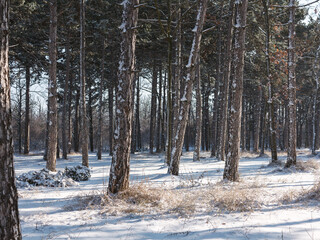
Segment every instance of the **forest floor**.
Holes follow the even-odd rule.
[[[298,160],[306,162],[297,169],[284,170],[278,166],[268,166],[270,156],[261,157],[247,152],[242,153],[239,169],[242,181],[235,183],[221,181],[225,163],[209,157],[209,153],[203,152],[200,162],[192,162],[192,152],[184,154],[181,161],[179,177],[167,175],[167,168],[164,163],[164,154],[154,155],[143,153],[131,155],[130,190],[118,197],[109,197],[105,194],[107,186],[111,158],[106,154],[98,161],[94,153],[90,154],[91,179],[76,186],[61,188],[40,187],[18,188],[19,196],[19,207],[23,239],[184,239],[320,239],[320,171],[316,169],[320,162],[320,156],[311,156],[309,150],[298,150]],[[16,176],[29,171],[44,169],[45,163],[40,155],[34,154],[29,156],[15,155]],[[67,160],[57,159],[57,170],[62,170],[67,166],[81,165],[81,155],[73,154]],[[285,153],[279,154],[283,163],[286,159]]]

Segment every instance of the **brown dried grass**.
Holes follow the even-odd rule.
[[[191,187],[180,189],[170,189],[163,187],[157,187],[147,183],[138,183],[133,185],[128,189],[115,195],[107,194],[106,192],[85,196],[81,196],[77,198],[77,204],[74,205],[75,209],[98,208],[102,214],[115,215],[131,214],[135,215],[156,214],[154,215],[171,214],[177,215],[180,217],[189,217],[196,213],[211,212],[222,212],[226,211],[231,212],[240,212],[253,211],[261,206],[259,199],[260,192],[258,183],[241,183],[220,182],[213,185],[208,185],[197,187]],[[65,210],[71,210],[70,207]]]

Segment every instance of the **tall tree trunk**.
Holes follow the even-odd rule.
[[[20,155],[22,152],[22,91],[21,80],[20,77],[18,81],[19,87],[19,96],[18,113],[18,151]]]
[[[149,146],[149,150],[151,154],[153,154],[154,142],[156,117],[156,107],[157,89],[157,74],[156,61],[157,60],[153,59],[153,67],[152,84],[152,88],[151,105],[151,109],[150,114],[151,112],[150,119],[150,131]]]
[[[93,152],[94,150],[94,141],[93,124],[93,116],[92,97],[92,93],[91,86],[89,86],[89,90],[88,105],[89,129],[89,141],[90,151]]]
[[[235,72],[233,80],[231,86],[231,103],[230,107],[229,128],[228,152],[226,161],[225,166],[223,178],[232,181],[238,181],[239,179],[238,167],[240,158],[240,140],[241,116],[243,85],[244,54],[245,50],[245,32],[248,0],[242,0],[241,2],[236,0],[235,5],[236,16],[235,33],[234,56],[235,61],[234,64],[235,64],[234,68]]]
[[[132,124],[131,141],[131,153],[133,154],[135,153],[136,145],[136,131],[135,127],[136,127],[134,114],[135,112],[135,94],[137,78],[139,78],[139,75],[136,71],[133,78],[132,89],[132,103],[131,107],[133,116],[132,119]]]
[[[49,51],[49,55],[50,65],[49,70],[48,93],[48,112],[49,110],[48,119],[48,143],[47,158],[47,162],[46,167],[51,171],[56,171],[56,164],[57,142],[57,124],[58,126],[57,117],[57,81],[56,77],[57,57],[57,46],[56,42],[57,38],[57,0],[50,0],[49,4],[50,6],[50,28]]]
[[[316,55],[313,66],[313,73],[316,85],[316,86],[313,103],[313,125],[312,123],[313,129],[313,135],[312,150],[312,154],[315,155],[316,155],[316,134],[317,122],[318,122],[316,118],[317,112],[317,106],[319,87],[319,58],[320,46],[319,46],[316,52]]]
[[[77,89],[75,105],[75,109],[74,124],[74,150],[75,152],[79,152],[79,146],[80,140],[79,141],[80,130],[80,126],[79,128],[80,122],[79,106],[80,98],[80,93],[79,89]]]
[[[103,100],[103,96],[104,78],[104,70],[105,52],[105,37],[101,38],[103,39],[102,57],[101,64],[101,77],[99,91],[99,97],[98,116],[98,139],[98,149],[97,156],[98,160],[101,160],[102,158],[102,124],[103,120],[102,118]]]
[[[296,7],[295,4],[295,0],[290,0],[289,5],[289,14],[290,12],[289,21],[289,35],[288,40],[289,38],[288,55],[288,102],[289,100],[288,107],[288,111],[289,115],[288,116],[289,120],[288,125],[288,148],[287,153],[288,151],[287,161],[285,165],[287,167],[289,167],[296,164],[296,89],[295,66],[295,11]]]
[[[215,81],[214,92],[213,116],[213,121],[212,128],[213,126],[212,136],[211,157],[215,157],[217,154],[217,152],[220,136],[219,134],[221,133],[218,126],[220,126],[218,115],[219,115],[219,106],[221,105],[219,99],[221,99],[221,92],[219,95],[219,87],[220,85],[223,81],[223,72],[222,49],[223,17],[224,12],[223,10],[224,0],[221,0],[220,19],[218,38],[217,51],[218,64],[217,65],[217,76]],[[210,79],[209,73],[208,75],[208,79]]]
[[[15,177],[13,155],[13,144],[11,122],[10,87],[8,54],[9,50],[8,36],[9,30],[9,0],[0,0],[0,23],[1,27],[0,32],[1,41],[0,46],[0,84],[1,88],[0,93],[0,127],[1,131],[0,138],[0,214],[0,239],[6,240],[17,239],[22,239],[19,217],[18,206],[18,195],[15,183]]]
[[[163,120],[162,117],[162,64],[160,61],[159,68],[159,85],[158,92],[159,90],[158,98],[158,102],[157,127],[157,142],[156,149],[157,153],[160,153],[161,151],[161,142],[162,128],[161,128]]]
[[[30,83],[31,79],[30,72],[30,67],[28,64],[26,67],[26,87],[25,106],[25,127],[24,146],[24,154],[29,154],[30,148]]]
[[[135,120],[136,128],[135,126],[136,131],[137,145],[137,150],[140,151],[141,151],[142,147],[141,131],[140,120],[140,77],[138,74],[137,78],[136,89],[136,109]]]
[[[108,89],[108,102],[109,120],[109,155],[112,156],[113,154],[114,140],[113,136],[114,132],[114,113],[113,109],[114,99],[114,91],[112,86],[111,85]]]
[[[81,124],[81,137],[82,159],[82,165],[87,167],[89,166],[88,155],[88,126],[87,121],[86,102],[85,100],[86,90],[85,61],[85,0],[80,0],[80,100]]]
[[[200,56],[198,56],[198,60],[196,64],[195,76],[196,98],[196,129],[195,148],[193,154],[193,161],[200,161],[200,154],[201,140],[202,120],[202,104],[201,89],[201,85],[200,66]]]
[[[135,6],[139,4],[139,0],[128,0],[123,2],[123,10],[121,30],[121,35],[122,39],[121,44],[121,52],[119,64],[118,85],[116,95],[116,113],[114,137],[114,151],[111,165],[108,190],[114,194],[120,191],[127,189],[129,185],[130,156],[131,138],[132,118],[133,112],[131,107],[132,105],[132,84],[135,73],[135,53],[136,35],[135,30],[138,19],[138,8]]]
[[[258,153],[259,149],[259,145],[260,127],[260,122],[262,111],[262,107],[261,107],[263,91],[262,90],[262,85],[261,83],[258,87],[258,98],[256,103],[254,107],[255,107],[254,116],[254,140],[253,151],[256,153]]]
[[[226,44],[225,60],[224,69],[224,79],[222,99],[222,104],[221,108],[222,108],[220,121],[221,123],[220,132],[219,137],[220,135],[220,140],[218,154],[218,158],[223,161],[225,160],[226,145],[227,127],[228,112],[229,92],[229,85],[231,73],[232,51],[233,28],[234,16],[234,0],[230,0],[228,28]]]
[[[269,113],[270,135],[270,143],[272,159],[272,163],[277,163],[278,161],[277,153],[276,136],[276,125],[274,101],[274,96],[273,92],[274,90],[273,81],[271,80],[270,63],[270,32],[269,15],[268,11],[269,7],[269,3],[268,0],[263,0],[265,18],[266,32],[265,46],[266,50],[265,49],[266,55],[266,69],[268,89],[268,93],[269,97],[268,101],[269,107]]]
[[[186,127],[188,120],[188,116],[192,95],[193,84],[195,75],[195,65],[199,56],[199,52],[202,34],[203,25],[204,25],[207,7],[207,0],[199,0],[198,13],[195,27],[193,30],[193,41],[191,50],[189,55],[189,59],[188,63],[186,67],[187,71],[187,75],[185,80],[184,87],[183,95],[181,99],[179,112],[178,119],[179,121],[175,130],[174,138],[175,142],[172,152],[170,161],[170,165],[168,171],[170,174],[177,175],[179,174],[179,169],[180,161],[184,139]]]
[[[69,33],[67,33],[66,53],[66,73],[64,89],[63,102],[62,124],[62,140],[63,154],[63,158],[67,160],[68,148],[68,142],[69,138],[67,133],[68,121],[67,117],[68,101],[68,95],[70,94],[69,89],[70,69],[70,44]]]
[[[70,87],[69,86],[68,103],[68,153],[71,153],[72,143],[72,108],[73,90],[73,75],[71,71],[71,73],[70,82],[68,83]]]

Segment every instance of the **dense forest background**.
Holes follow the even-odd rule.
[[[165,151],[168,138],[169,114],[184,87],[181,80],[185,75],[197,12],[197,1],[168,1],[142,1],[139,6],[139,17],[136,32],[136,69],[133,87],[133,108],[134,110],[131,152],[143,151],[158,152]],[[271,148],[274,133],[277,149],[285,151],[288,147],[288,53],[289,9],[287,1],[249,1],[247,13],[241,125],[241,149],[249,151],[262,151]],[[50,12],[48,1],[16,0],[11,3],[10,38],[10,77],[12,88],[12,97],[14,145],[16,152],[27,154],[31,151],[46,149],[46,131],[49,123],[46,103],[50,64],[49,56]],[[112,152],[114,112],[114,98],[116,89],[120,50],[120,31],[122,8],[118,1],[87,0],[85,4],[85,75],[86,83],[85,98],[88,123],[89,151],[97,151],[101,142],[102,151]],[[227,47],[231,3],[227,1],[208,1],[206,20],[203,29],[198,72],[183,146],[186,151],[193,150],[196,143],[197,127],[201,130],[201,150],[212,151],[212,156],[218,156],[222,125],[226,122],[224,107],[227,103],[224,74],[225,64],[228,58]],[[58,150],[64,151],[63,158],[68,153],[81,151],[81,122],[80,31],[81,7],[79,1],[57,1],[57,58]],[[297,147],[318,149],[320,145],[320,99],[318,82],[319,66],[319,23],[315,7],[314,18],[309,18],[305,7],[296,8],[295,16],[296,96],[296,115]],[[269,37],[269,48],[266,52],[266,37]]]

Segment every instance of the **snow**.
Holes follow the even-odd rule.
[[[310,201],[284,204],[280,197],[309,189],[318,181],[320,176],[319,171],[277,171],[278,167],[267,166],[270,160],[269,156],[258,157],[253,154],[244,152],[240,161],[239,169],[241,177],[241,183],[228,183],[222,182],[222,189],[229,189],[236,185],[249,184],[256,186],[252,190],[257,192],[257,200],[261,204],[261,208],[246,212],[219,210],[215,208],[207,209],[198,208],[196,213],[182,216],[173,213],[155,214],[141,214],[123,213],[118,215],[102,214],[99,208],[92,206],[83,208],[77,199],[92,195],[99,194],[106,191],[111,161],[111,157],[106,154],[102,155],[102,160],[98,160],[93,152],[89,156],[89,161],[91,172],[91,178],[84,182],[79,182],[79,186],[73,186],[65,188],[51,188],[42,186],[30,188],[18,188],[19,198],[19,206],[22,229],[23,239],[171,239],[318,239],[320,235],[320,203],[316,201]],[[193,152],[185,152],[182,156],[180,168],[181,173],[179,177],[167,175],[167,168],[164,164],[165,155],[150,155],[146,153],[131,155],[130,184],[145,182],[159,188],[178,189],[188,192],[198,190],[205,191],[221,181],[225,163],[209,157],[210,152],[201,152],[201,162],[193,162]],[[15,155],[16,177],[28,171],[38,171],[44,168],[46,164],[41,155],[34,154],[29,156]],[[81,154],[71,154],[68,160],[57,159],[57,170],[63,171],[66,166],[71,167],[81,164]],[[309,150],[298,150],[298,159],[305,161],[319,161],[319,156],[311,156]],[[279,153],[279,160],[286,161],[286,153]]]

